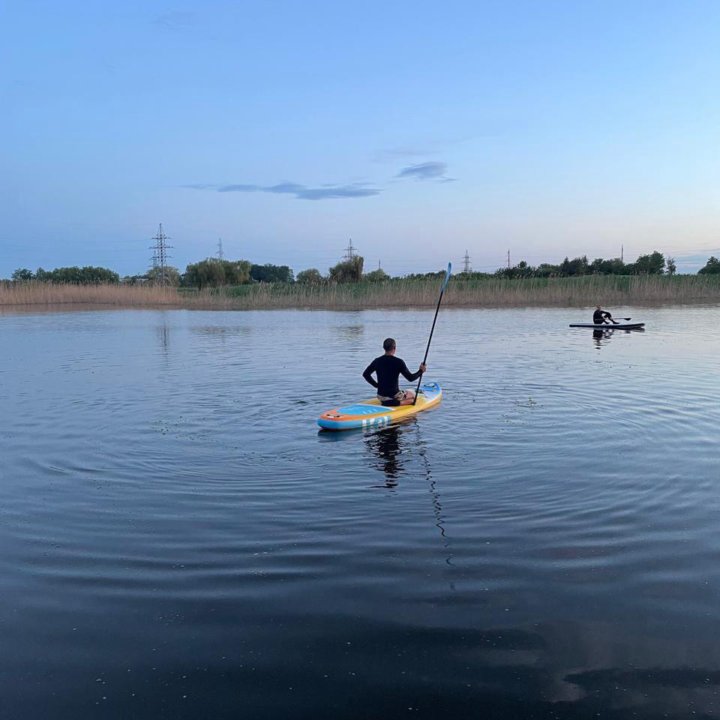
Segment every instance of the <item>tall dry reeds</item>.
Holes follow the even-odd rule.
[[[182,306],[175,289],[166,287],[121,285],[115,284],[87,285],[55,284],[38,282],[8,283],[0,284],[0,307],[23,306],[99,306],[132,307]]]
[[[298,308],[306,309],[355,310],[385,308],[431,307],[437,302],[440,280],[411,280],[401,279],[377,283],[354,283],[327,285],[256,284],[199,291],[163,287],[111,285],[85,286],[33,283],[0,285],[0,309],[12,306],[80,307],[97,306],[124,307],[178,307],[192,309],[242,310]],[[706,275],[656,276],[586,276],[574,278],[538,278],[509,280],[497,278],[466,279],[459,275],[452,280],[445,295],[445,305],[463,307],[520,307],[543,306],[585,307],[597,304],[605,306],[630,305],[720,303],[720,276]]]

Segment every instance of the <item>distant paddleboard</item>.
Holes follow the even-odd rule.
[[[422,383],[416,404],[390,407],[382,406],[378,400],[374,398],[327,411],[318,418],[317,422],[320,427],[326,430],[374,429],[384,427],[401,421],[439,404],[442,398],[442,390],[438,383]]]
[[[570,324],[569,327],[574,328],[610,329],[623,329],[627,330],[644,328],[645,323],[628,323],[606,324]]]

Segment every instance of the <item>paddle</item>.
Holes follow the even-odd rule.
[[[432,338],[437,318],[444,292],[448,284],[451,274],[452,264],[448,262],[448,266],[445,278],[442,284],[436,310],[432,325],[431,330],[422,364],[426,364],[427,359]],[[422,381],[422,373],[419,379],[413,402],[414,406],[416,403]]]

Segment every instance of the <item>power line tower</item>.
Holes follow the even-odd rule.
[[[464,261],[463,272],[467,274],[471,272],[470,256],[469,255],[467,248],[463,259]]]
[[[511,267],[511,261],[510,250],[508,250],[507,253],[507,266],[509,270]]]
[[[223,249],[222,240],[220,237],[218,240],[218,247],[217,254],[216,252],[219,261],[222,261],[224,258],[224,254]]]
[[[168,267],[167,260],[171,257],[167,251],[173,247],[168,245],[166,241],[170,239],[163,231],[162,223],[160,224],[157,234],[151,239],[155,241],[154,245],[149,248],[153,250],[152,263],[152,268],[156,270],[155,277],[155,281],[160,284],[167,284],[169,281]]]
[[[350,237],[348,246],[347,246],[345,254],[343,258],[344,261],[350,261],[354,259],[357,255],[356,248],[354,248],[352,243],[352,239]]]

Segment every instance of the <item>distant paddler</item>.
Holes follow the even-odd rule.
[[[597,305],[593,315],[593,324],[599,325],[612,323],[614,324],[618,324],[618,321],[614,320],[610,312],[602,310],[601,306]]]
[[[370,384],[377,389],[377,398],[383,406],[396,406],[413,405],[415,398],[415,390],[399,390],[399,378],[401,374],[410,382],[417,380],[426,372],[427,368],[425,364],[421,363],[417,372],[411,373],[402,359],[395,357],[396,349],[396,341],[392,338],[386,338],[383,343],[384,355],[375,358],[363,373],[364,379]],[[374,372],[377,377],[377,381],[371,376]]]

